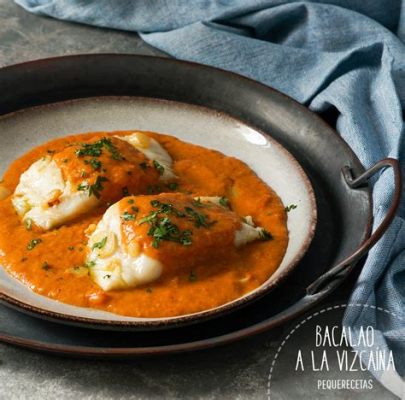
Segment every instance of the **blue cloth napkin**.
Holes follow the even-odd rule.
[[[334,106],[339,112],[336,128],[349,144],[366,167],[387,156],[405,160],[403,109],[405,105],[405,2],[398,0],[329,0],[307,1],[260,0],[151,0],[14,0],[29,11],[62,19],[98,26],[138,32],[147,43],[177,58],[208,64],[245,75],[278,89],[319,113]],[[365,304],[369,307],[348,307],[344,323],[356,327],[370,323],[378,328],[377,343],[380,348],[392,348],[395,352],[395,361],[400,376],[405,374],[405,200],[389,230],[370,253],[349,302]],[[391,200],[393,190],[392,173],[386,170],[375,180],[373,190],[375,226],[379,224],[386,212]],[[377,307],[390,311],[381,317]],[[379,372],[374,373],[386,384]],[[394,390],[400,395],[399,386]]]

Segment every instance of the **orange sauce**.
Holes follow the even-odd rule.
[[[288,241],[287,218],[283,205],[277,194],[262,181],[245,163],[216,151],[183,142],[171,136],[148,132],[144,132],[164,146],[173,159],[173,169],[178,178],[176,191],[194,196],[223,196],[228,198],[232,210],[241,216],[251,215],[255,223],[271,233],[272,240],[255,242],[238,249],[230,246],[218,257],[202,257],[203,261],[198,262],[198,254],[212,251],[209,244],[198,243],[195,256],[196,260],[190,268],[175,270],[175,263],[169,263],[174,272],[161,275],[157,281],[137,288],[105,292],[92,281],[88,274],[78,273],[76,267],[85,264],[87,239],[85,232],[89,225],[98,223],[106,208],[104,204],[96,210],[58,228],[46,232],[33,227],[30,231],[22,224],[11,203],[10,197],[0,201],[0,262],[10,274],[38,293],[59,301],[83,307],[91,307],[127,316],[142,317],[167,317],[192,313],[216,307],[240,297],[256,288],[266,281],[279,266],[285,253]],[[57,139],[34,149],[13,162],[5,174],[2,185],[13,191],[17,185],[21,174],[36,160],[50,153],[66,152],[59,160],[63,173],[74,179],[74,147],[65,147],[79,142],[95,140],[114,135],[128,135],[134,131],[119,132],[97,132]],[[114,164],[113,176],[117,177],[106,186],[105,201],[117,197],[117,192],[128,179],[127,171],[133,168],[127,163],[121,168]],[[172,192],[173,187],[161,183],[147,186],[147,192]],[[26,246],[34,239],[41,239],[40,243],[30,250]],[[137,157],[139,155],[126,153],[126,158]],[[72,159],[72,164],[64,163],[64,159]],[[223,236],[224,247],[229,238]],[[151,176],[151,183],[157,176]],[[120,151],[130,152],[120,147]],[[132,177],[139,171],[133,171]],[[233,223],[231,219],[226,223]]]

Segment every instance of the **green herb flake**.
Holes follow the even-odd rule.
[[[83,266],[83,267],[88,268],[89,268],[89,269],[94,267],[96,264],[96,262],[94,261],[90,261],[86,262]]]
[[[107,178],[100,176],[98,176],[95,183],[94,184],[89,186],[89,198],[92,194],[93,195],[98,199],[101,197],[100,192],[104,189],[103,182],[107,182],[108,180]]]
[[[101,249],[105,247],[107,241],[107,237],[104,237],[101,241],[94,243],[92,247],[92,250],[99,249]]]
[[[192,243],[191,234],[192,236],[192,231],[188,230],[184,230],[186,231],[183,231],[183,235],[181,239],[180,238],[180,243],[184,246],[190,246]]]
[[[198,278],[195,272],[193,271],[191,271],[189,276],[189,280],[190,282],[194,282],[197,281]]]
[[[128,199],[127,202],[129,204],[134,204],[134,200],[132,199]]]
[[[89,162],[89,163],[94,170],[98,170],[101,169],[102,165],[101,161],[100,161],[96,158],[92,158]]]
[[[139,225],[146,223],[150,225],[147,235],[152,237],[152,246],[157,249],[160,245],[160,241],[169,241],[176,242],[185,246],[188,246],[192,244],[192,230],[187,230],[181,231],[176,224],[174,224],[168,215],[173,214],[181,218],[186,217],[186,214],[176,209],[172,204],[162,203],[157,200],[152,200],[151,205],[158,209],[149,213],[149,214],[138,221]]]
[[[42,239],[38,238],[39,239],[33,239],[28,243],[27,248],[27,249],[31,251],[32,250],[39,244],[42,242]]]
[[[112,143],[110,139],[105,138],[103,139],[102,139],[104,147],[110,152],[111,158],[118,161],[123,160],[125,160],[125,158],[120,154],[118,150]]]
[[[164,174],[164,170],[165,170],[162,164],[160,164],[157,160],[153,160],[153,165],[156,170],[157,170],[160,175],[163,175]]]
[[[99,157],[102,153],[102,145],[100,145],[98,141],[93,144],[87,144],[89,143],[82,144],[80,149],[76,150],[76,152],[75,152],[78,157],[85,156]]]
[[[204,206],[201,200],[201,198],[197,197],[199,198],[194,199],[193,201],[193,205],[197,207],[202,207]]]
[[[51,269],[52,268],[47,262],[43,262],[42,266],[40,267],[44,270],[47,271]]]
[[[73,251],[74,251],[75,247],[74,249],[74,246],[68,246],[68,250]]]
[[[148,215],[142,218],[138,221],[138,224],[141,225],[145,223],[153,223],[157,218],[158,212],[156,211],[157,212],[152,212]]]
[[[76,156],[81,157],[86,156],[97,157],[101,156],[104,148],[110,153],[112,159],[117,160],[122,160],[124,159],[110,139],[106,138],[103,138],[91,144],[87,143],[81,144],[81,146],[76,152]],[[99,168],[94,168],[97,169]]]
[[[122,214],[121,218],[125,221],[134,221],[136,219],[136,215],[132,214],[127,211],[126,211]]]
[[[127,187],[123,187],[122,189],[122,193],[124,197],[129,196],[129,194],[130,194],[128,189]]]
[[[224,207],[229,207],[229,200],[225,197],[221,197],[219,201],[219,204]]]
[[[287,206],[286,205],[285,210],[287,213],[297,208],[297,205],[295,204],[291,204]]]
[[[33,220],[30,218],[28,218],[24,220],[24,225],[26,229],[26,230],[31,231],[32,229],[33,224]]]
[[[174,191],[177,190],[178,186],[178,183],[172,182],[174,183],[169,183],[168,186],[169,189]]]
[[[188,216],[190,220],[194,221],[194,225],[198,228],[203,227],[207,228],[212,225],[216,223],[216,221],[208,221],[208,216],[204,214],[199,213],[192,208],[190,207],[185,207],[185,211]]]
[[[266,230],[267,229],[262,228],[259,234],[261,240],[266,241],[273,239],[273,237],[271,233]]]
[[[141,162],[143,163],[139,163],[139,167],[143,170],[146,170],[148,168],[148,164],[145,162]]]
[[[80,191],[85,191],[89,189],[89,184],[85,182],[80,183],[77,187],[77,190]]]

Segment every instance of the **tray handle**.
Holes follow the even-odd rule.
[[[386,231],[393,219],[400,203],[402,187],[400,168],[398,160],[391,158],[387,158],[378,162],[356,178],[353,177],[350,167],[346,166],[342,168],[342,173],[345,180],[349,187],[353,189],[357,188],[366,183],[368,179],[380,171],[388,167],[392,168],[394,173],[394,194],[392,203],[386,215],[381,223],[368,239],[363,242],[352,254],[321,276],[306,288],[307,295],[314,295],[323,287],[338,277],[338,275],[345,271],[360,260],[374,245]]]

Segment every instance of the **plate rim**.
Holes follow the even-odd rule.
[[[263,135],[289,162],[298,174],[306,189],[311,211],[308,219],[309,225],[306,238],[296,252],[293,258],[276,278],[268,282],[273,275],[251,292],[214,308],[194,313],[165,318],[165,317],[143,319],[138,321],[118,320],[112,320],[84,317],[49,310],[21,301],[0,291],[0,300],[26,311],[31,315],[41,315],[50,320],[96,329],[110,328],[115,329],[124,328],[134,330],[161,329],[168,329],[176,326],[193,324],[223,315],[245,306],[269,293],[286,280],[298,265],[308,249],[315,234],[317,223],[317,207],[315,193],[310,180],[304,169],[295,157],[282,144],[267,133],[242,120],[220,111],[216,111],[224,117],[237,121]],[[15,112],[0,115],[0,119],[21,112],[29,111],[36,108],[51,107],[62,107],[66,103],[79,102],[85,100],[96,100],[101,98],[114,99],[146,99],[154,101],[162,101],[166,103],[181,103],[177,101],[139,96],[96,96],[83,98],[67,100],[24,108]],[[206,106],[199,106],[187,103],[182,103],[187,107],[192,107],[210,113],[217,110]]]

